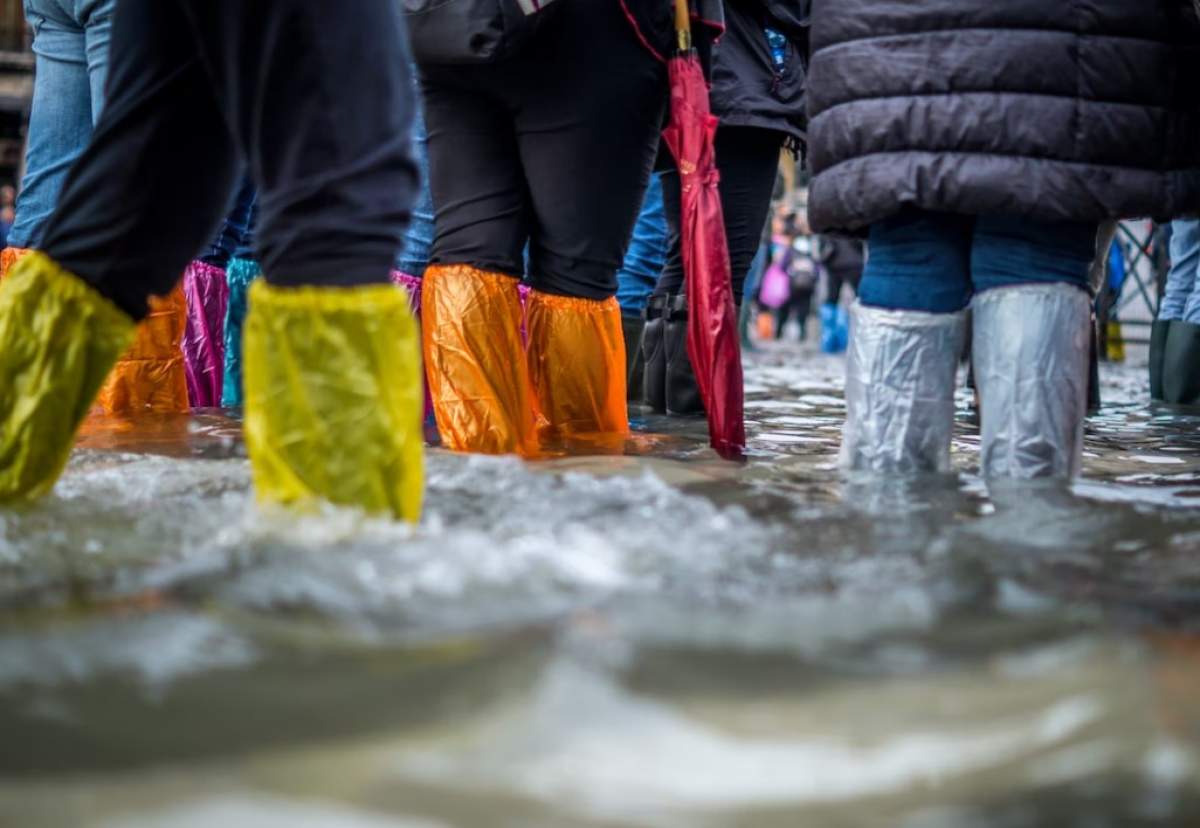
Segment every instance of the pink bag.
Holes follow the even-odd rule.
[[[777,309],[781,307],[789,300],[791,291],[791,281],[785,270],[777,263],[772,263],[767,269],[763,277],[763,282],[759,294],[759,303],[767,308]]]

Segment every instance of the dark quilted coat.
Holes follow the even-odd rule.
[[[809,90],[810,220],[816,231],[857,230],[909,206],[971,215],[1012,214],[1048,221],[1145,216],[1163,218],[1200,211],[1200,23],[1191,0],[814,0]]]

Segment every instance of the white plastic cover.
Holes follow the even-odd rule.
[[[954,393],[958,359],[962,351],[966,312],[946,314],[887,310],[855,304],[852,309],[846,385],[847,421],[843,436],[842,463],[846,469],[890,473],[947,472],[950,468],[950,449],[954,419]]]
[[[973,301],[974,326],[973,349],[976,381],[981,401],[981,463],[984,476],[1026,479],[1038,477],[1071,477],[1078,473],[1081,461],[1083,424],[1086,415],[1090,348],[1090,298],[1086,291],[1066,283],[998,288],[979,294]]]

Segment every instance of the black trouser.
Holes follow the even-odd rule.
[[[655,158],[667,99],[666,69],[639,42],[616,0],[571,0],[550,7],[545,25],[523,52],[496,65],[473,67],[421,67],[430,167],[430,184],[436,215],[431,264],[462,264],[527,279],[534,290],[589,299],[611,298]],[[528,243],[528,274],[524,255]]]
[[[412,98],[407,41],[398,4],[379,0],[119,0],[114,19],[106,104],[91,143],[70,174],[46,235],[45,252],[138,319],[147,313],[147,295],[169,293],[189,261],[209,244],[230,204],[241,171],[246,167],[259,190],[258,248],[267,279],[276,284],[351,285],[386,281],[402,238],[418,177],[409,153]]]
[[[861,267],[848,269],[838,268],[826,268],[827,278],[827,292],[824,300],[825,304],[838,304],[844,285],[849,285],[856,295],[863,271]]]
[[[807,322],[811,313],[813,293],[812,289],[804,290],[793,288],[788,301],[776,311],[776,319],[775,340],[781,340],[784,335],[784,329],[787,323],[794,315],[799,324],[802,340],[807,336]]]
[[[735,126],[718,128],[715,141],[716,163],[720,176],[719,188],[730,258],[733,291],[736,302],[741,305],[745,281],[760,245],[776,179],[780,155],[785,139],[784,133],[765,129]],[[662,175],[665,210],[668,224],[670,252],[656,291],[674,294],[682,291],[685,281],[680,234],[680,184],[677,170],[673,168]]]

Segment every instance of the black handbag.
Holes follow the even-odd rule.
[[[467,65],[493,63],[515,54],[529,39],[546,17],[545,9],[556,0],[402,0],[414,59],[420,64]]]

